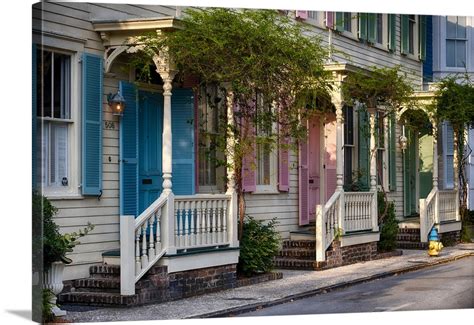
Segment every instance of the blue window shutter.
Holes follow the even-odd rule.
[[[173,89],[171,98],[172,112],[172,176],[173,192],[178,195],[189,195],[195,193],[195,165],[194,142],[194,99],[192,89]]]
[[[82,63],[82,121],[82,195],[100,195],[102,188],[102,123],[103,71],[103,58],[100,56],[84,53]]]
[[[120,91],[126,102],[126,107],[120,122],[120,215],[132,215],[137,216],[138,210],[138,115],[137,92],[135,85],[131,83],[120,81]]]
[[[359,162],[359,167],[360,179],[362,190],[369,190],[370,178],[369,141],[370,137],[370,127],[368,121],[368,115],[367,111],[364,107],[360,106],[358,113],[358,124],[359,132],[358,136],[359,148],[358,154]]]
[[[37,127],[36,115],[37,113],[37,49],[36,44],[32,44],[32,188],[35,189],[37,173],[36,159],[37,151],[36,145]]]

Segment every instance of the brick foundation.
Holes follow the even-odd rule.
[[[440,233],[439,236],[440,240],[445,247],[448,246],[453,246],[460,243],[461,235],[461,231],[451,231],[453,232]]]
[[[332,268],[345,265],[352,264],[359,262],[377,259],[378,256],[377,251],[377,242],[373,242],[343,247],[340,246],[340,241],[334,241],[331,245],[326,252],[326,261],[322,262],[315,262],[315,268],[320,270],[325,269]]]

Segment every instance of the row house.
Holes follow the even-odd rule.
[[[208,155],[212,145],[199,140],[202,133],[218,132],[220,113],[233,120],[232,94],[216,89],[194,89],[195,81],[188,75],[178,82],[178,73],[166,55],[158,52],[153,63],[151,82],[144,83],[128,63],[138,49],[131,39],[150,31],[172,31],[178,28],[183,8],[171,6],[48,2],[33,5],[33,135],[36,148],[33,152],[33,187],[41,190],[59,210],[55,220],[62,232],[75,231],[90,222],[95,225],[94,231],[85,237],[69,256],[74,262],[65,268],[65,279],[76,285],[101,263],[120,266],[119,293],[124,296],[136,296],[140,282],[156,265],[166,267],[167,273],[177,281],[205,270],[209,289],[223,289],[233,285],[239,253],[237,234],[238,205],[232,168],[215,165]],[[336,233],[340,232],[342,249],[365,246],[369,259],[375,252],[379,234],[377,215],[377,190],[386,191],[388,199],[395,202],[397,218],[404,222],[406,217],[418,217],[418,228],[428,231],[424,221],[439,213],[438,197],[452,198],[457,191],[437,192],[436,135],[422,135],[404,128],[397,118],[384,117],[383,108],[347,106],[340,85],[348,74],[376,67],[390,67],[400,65],[417,90],[422,88],[422,66],[426,53],[426,17],[414,15],[350,13],[306,11],[281,11],[308,27],[334,49],[325,66],[333,75],[334,91],[329,95],[336,112],[317,116],[307,122],[308,141],[300,141],[298,151],[282,150],[269,151],[258,145],[244,167],[243,185],[247,214],[261,220],[278,219],[277,228],[284,240],[316,239],[316,251],[310,262],[322,265],[327,262],[326,251],[332,244]],[[108,104],[108,96],[119,92],[125,98],[126,106],[122,116],[114,115]],[[101,299],[99,294],[84,295],[84,289],[65,296],[64,302],[89,302],[88,298]],[[203,92],[221,99],[214,108],[207,105]],[[431,142],[431,151],[420,151],[420,143]],[[187,292],[183,286],[181,296],[191,295],[197,292]],[[277,266],[285,266],[286,261],[277,261]],[[219,278],[225,271],[232,275]],[[118,267],[109,271],[118,275]],[[419,93],[422,99],[430,96]]]

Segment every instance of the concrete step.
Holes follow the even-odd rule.
[[[105,306],[125,306],[136,305],[138,302],[138,296],[137,294],[129,296],[121,296],[120,293],[98,292],[72,292],[68,293],[60,294],[57,301],[61,304],[69,304],[67,303],[84,305]]]
[[[316,255],[316,253],[315,249],[294,248],[287,248],[282,250],[278,253],[278,257],[282,258],[299,259],[310,260],[314,260]]]
[[[314,270],[314,266],[315,260],[310,261],[308,260],[297,259],[281,258],[275,258],[274,260],[274,264],[276,268],[285,269],[307,270]]]

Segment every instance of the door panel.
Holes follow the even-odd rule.
[[[320,173],[321,159],[320,151],[321,142],[320,144],[321,136],[320,117],[313,117],[309,122],[309,144],[308,142],[309,150],[309,159],[308,163],[309,179],[308,178],[309,186],[309,215],[310,221],[315,220],[315,215],[316,205],[320,204]]]
[[[150,92],[140,91],[139,96],[139,167],[138,177],[139,197],[139,213],[143,212],[145,209],[159,197],[162,191],[162,139],[163,117],[163,98],[161,94],[154,93]]]

